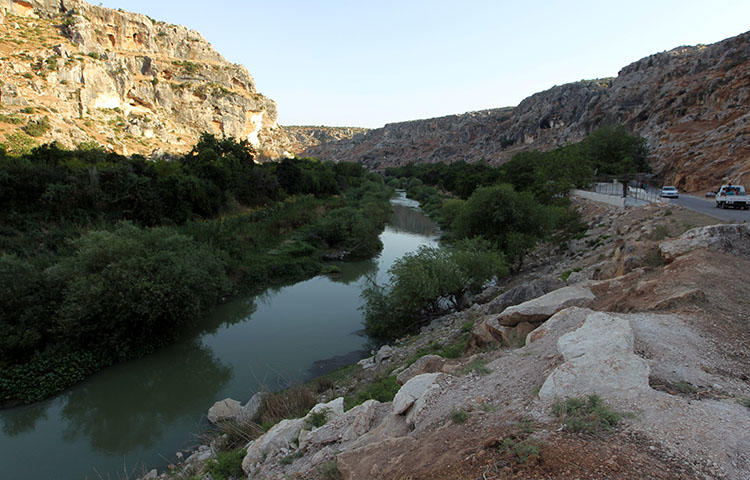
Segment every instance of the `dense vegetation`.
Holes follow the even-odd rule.
[[[423,246],[417,252],[408,254],[396,261],[390,270],[390,280],[384,287],[372,283],[363,292],[366,327],[368,334],[378,338],[394,338],[413,331],[427,319],[433,318],[450,310],[459,308],[464,304],[466,293],[476,293],[487,280],[508,273],[502,254],[492,250],[490,243],[480,238],[459,242],[453,247],[440,248]]]
[[[597,175],[645,172],[650,171],[647,159],[648,152],[644,139],[630,134],[621,126],[610,126],[593,131],[585,140],[546,152],[521,152],[497,169],[484,163],[416,164],[390,169],[386,173],[389,185],[406,189],[409,196],[420,201],[424,210],[437,221],[446,233],[443,239],[454,246],[446,250],[424,249],[397,262],[390,271],[390,280],[385,286],[372,285],[364,291],[366,328],[370,335],[385,339],[393,338],[412,332],[435,316],[457,308],[460,296],[480,289],[485,282],[521,268],[528,253],[542,240],[552,240],[554,234],[561,246],[568,235],[575,234],[581,227],[574,213],[569,211],[567,196],[569,189],[589,185]],[[467,259],[472,262],[468,268],[460,263]],[[456,289],[458,285],[466,286],[463,290]]]
[[[361,166],[347,163],[331,164],[308,159],[256,164],[249,144],[205,135],[189,154],[169,160],[119,156],[89,145],[70,152],[49,144],[22,156],[9,156],[0,150],[0,330],[0,403],[37,400],[57,391],[112,363],[140,356],[171,341],[198,324],[203,315],[225,297],[311,276],[323,270],[322,258],[366,258],[381,250],[378,236],[390,212],[388,200],[391,194],[379,175],[367,174]]]

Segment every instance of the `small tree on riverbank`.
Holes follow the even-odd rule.
[[[495,277],[502,277],[508,273],[504,255],[491,249],[489,242],[481,239],[461,241],[454,248],[421,247],[417,252],[408,254],[396,261],[389,270],[390,280],[382,287],[373,282],[363,291],[366,331],[372,337],[384,339],[395,338],[414,331],[421,325],[438,316],[460,308],[464,303],[466,294],[480,290],[486,282]]]

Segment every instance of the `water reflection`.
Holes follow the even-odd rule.
[[[334,282],[349,285],[359,281],[362,277],[374,274],[378,269],[378,262],[371,259],[370,260],[348,263],[335,263],[341,269],[340,273],[328,276]]]
[[[70,442],[79,437],[86,437],[93,448],[111,454],[125,454],[135,447],[151,446],[161,434],[163,427],[172,423],[179,417],[201,411],[211,404],[216,394],[232,377],[231,369],[215,358],[211,351],[196,340],[170,348],[169,356],[156,354],[149,358],[148,369],[138,369],[129,364],[123,368],[115,367],[106,371],[107,378],[90,381],[70,391],[65,400],[62,415],[67,421],[63,436],[64,440]]]
[[[199,423],[212,403],[228,396],[246,401],[262,384],[267,388],[304,380],[360,358],[371,346],[357,333],[362,327],[360,292],[367,276],[383,283],[394,260],[422,245],[435,243],[436,228],[415,208],[416,202],[401,197],[393,200],[393,218],[381,237],[385,247],[377,258],[360,262],[337,264],[342,273],[328,277],[319,276],[290,286],[270,289],[262,295],[234,299],[220,307],[194,330],[184,332],[187,340],[143,358],[102,371],[54,399],[29,406],[0,411],[0,464],[4,469],[0,477],[45,479],[122,478],[123,464],[164,468],[168,458],[191,441],[191,434],[199,430]]]
[[[397,204],[392,204],[393,212],[389,224],[394,231],[415,234],[426,236],[433,236],[437,234],[437,229],[435,224],[427,217],[419,211],[412,207],[407,205]]]
[[[270,289],[263,294],[253,297],[230,301],[215,308],[213,312],[195,328],[194,335],[215,333],[219,328],[229,326],[248,319],[257,311],[258,301],[265,303],[276,293],[270,294]]]
[[[13,411],[14,415],[4,415],[0,416],[0,420],[2,420],[2,429],[5,434],[9,436],[13,436],[35,430],[38,420],[47,418],[47,404],[42,402],[30,405],[19,407]]]

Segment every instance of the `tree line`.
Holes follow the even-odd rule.
[[[544,152],[536,151],[518,153],[509,162],[494,168],[485,162],[471,163],[467,162],[414,164],[389,169],[384,173],[390,186],[406,189],[409,196],[420,201],[423,209],[439,223],[444,233],[444,248],[423,248],[398,260],[390,271],[390,280],[383,285],[371,284],[363,293],[366,330],[372,336],[386,340],[414,332],[433,318],[461,307],[461,298],[478,291],[488,282],[521,269],[528,254],[542,241],[555,241],[563,248],[567,238],[584,228],[569,207],[568,193],[570,189],[589,185],[597,175],[649,172],[648,151],[645,139],[627,132],[622,126],[615,125],[596,129],[582,141]]]
[[[324,270],[323,258],[367,259],[382,248],[378,237],[389,215],[391,190],[379,175],[367,172],[355,163],[329,163],[307,158],[257,164],[250,144],[205,134],[188,154],[167,158],[124,157],[87,144],[71,151],[47,144],[19,157],[0,152],[0,322],[0,404],[34,401],[60,390],[113,363],[141,356],[174,340],[199,324],[205,313],[227,297],[309,277]]]

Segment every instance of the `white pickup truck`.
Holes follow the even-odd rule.
[[[715,197],[716,207],[719,208],[739,208],[746,209],[750,208],[750,199],[746,194],[744,187],[740,185],[726,184],[728,185],[722,185]]]

